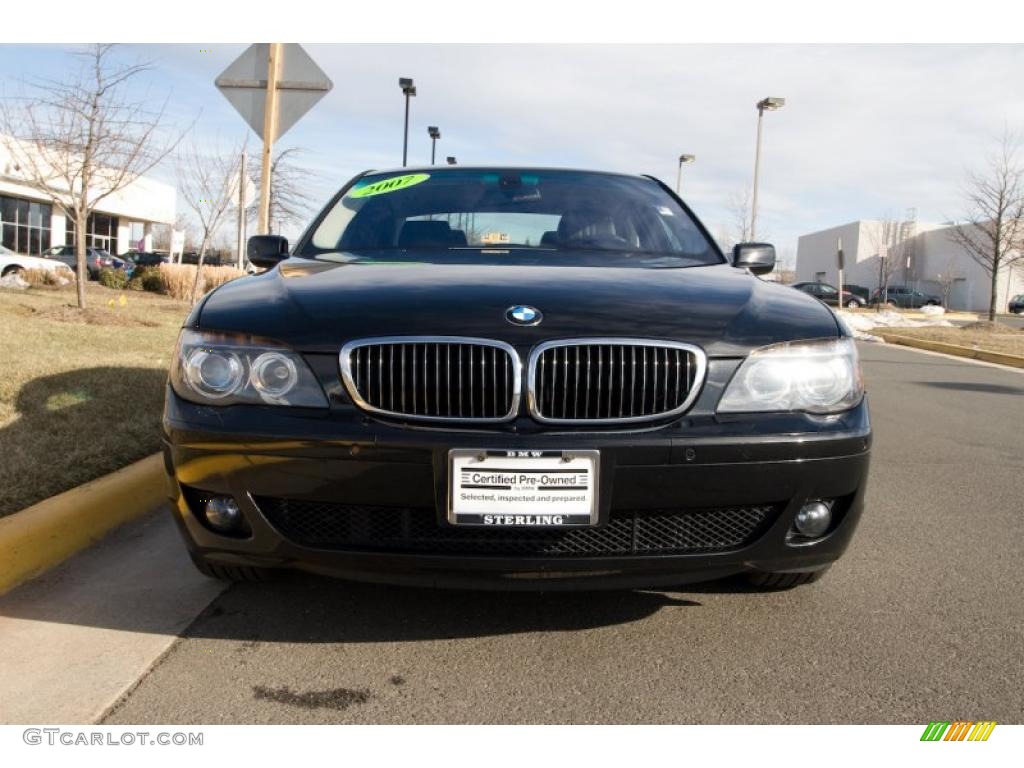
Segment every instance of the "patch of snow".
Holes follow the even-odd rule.
[[[0,287],[22,290],[28,289],[30,287],[28,282],[18,274],[14,273],[1,278],[0,279]]]
[[[927,305],[920,308],[921,313],[927,316],[941,316],[945,314],[946,310],[942,306],[932,305]]]
[[[873,328],[886,327],[894,328],[927,327],[954,327],[953,323],[942,318],[943,312],[937,313],[925,313],[933,316],[931,318],[918,320],[910,318],[898,312],[889,310],[879,312],[853,313],[838,309],[835,313],[847,327],[861,331],[867,331]],[[937,309],[942,310],[941,306]]]

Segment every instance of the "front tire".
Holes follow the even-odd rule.
[[[20,266],[16,265],[11,265],[4,269],[1,276],[6,277],[13,275],[19,275],[23,274],[24,270]]]
[[[192,561],[199,572],[210,578],[233,583],[263,583],[272,580],[276,575],[275,571],[271,569],[248,566],[232,566],[211,563],[204,558],[190,553]]]
[[[747,581],[751,586],[764,591],[777,591],[790,589],[794,587],[815,582],[824,576],[832,566],[828,566],[817,571],[801,572],[778,572],[758,571],[747,574]]]
[[[847,302],[846,307],[850,309],[857,309],[862,307],[862,303],[852,299]]]

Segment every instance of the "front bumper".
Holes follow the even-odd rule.
[[[861,514],[869,462],[871,434],[866,401],[848,413],[828,418],[789,414],[728,418],[692,418],[646,430],[608,432],[519,430],[514,424],[502,430],[445,430],[390,423],[369,418],[356,411],[326,415],[252,406],[211,409],[182,401],[169,391],[164,422],[164,454],[176,520],[192,555],[222,564],[293,568],[364,580],[432,586],[544,588],[656,586],[706,580],[748,571],[812,571],[826,567],[845,551]],[[265,498],[350,505],[388,512],[392,509],[433,509],[439,531],[444,532],[448,452],[452,448],[563,450],[600,450],[599,526],[606,526],[627,510],[632,514],[770,505],[773,511],[752,539],[739,546],[689,552],[547,555],[446,553],[442,551],[369,551],[302,544],[283,534],[257,501]],[[232,495],[241,507],[252,535],[237,539],[213,532],[197,515],[196,493]],[[814,543],[795,543],[789,535],[799,507],[811,499],[835,500],[833,528]]]

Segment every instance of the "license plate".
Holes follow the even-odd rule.
[[[456,525],[536,527],[589,526],[597,524],[597,484],[599,464],[599,450],[556,451],[452,449],[449,454],[448,522]]]

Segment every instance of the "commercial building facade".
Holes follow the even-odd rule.
[[[863,286],[873,291],[885,284],[904,285],[931,294],[947,297],[949,309],[987,311],[991,292],[991,277],[953,237],[953,227],[947,224],[922,223],[909,218],[903,221],[860,220],[801,236],[798,240],[796,275],[797,281],[818,281],[838,284],[837,250],[841,241],[844,258],[843,283]],[[1003,313],[1011,297],[1024,292],[1024,263],[1001,269],[996,289],[996,308]]]
[[[16,252],[31,255],[40,255],[52,247],[75,244],[75,226],[59,206],[54,205],[48,196],[28,183],[28,177],[17,156],[9,151],[4,140],[0,136],[0,243]],[[154,225],[173,225],[176,213],[176,191],[173,186],[147,177],[138,177],[122,189],[103,199],[87,223],[87,246],[105,249],[114,254],[122,254],[141,245],[146,249],[150,248]],[[21,152],[27,150],[20,144]]]

